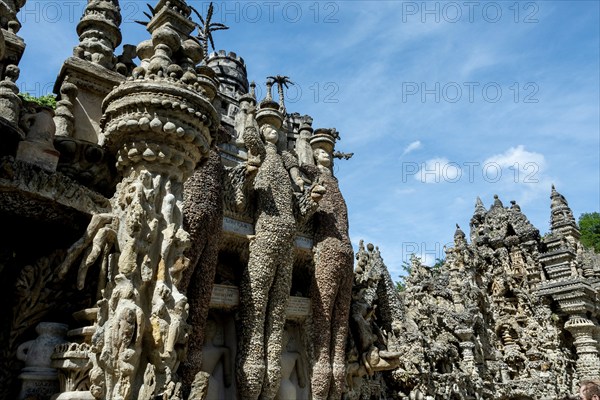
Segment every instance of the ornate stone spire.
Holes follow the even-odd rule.
[[[480,197],[478,195],[476,202],[474,213],[470,221],[470,234],[471,242],[476,244],[480,243],[479,236],[484,232],[480,231],[480,227],[483,227],[485,217],[488,212],[483,203]]]
[[[296,142],[296,151],[300,165],[314,165],[314,161],[313,152],[309,142],[314,131],[312,125],[313,120],[310,116],[305,116],[299,128],[299,136]]]
[[[274,82],[269,79],[268,79],[266,83],[266,94],[265,98],[261,101],[261,108],[264,108],[263,103],[266,107],[266,105],[270,105],[273,101],[272,94],[272,87]]]
[[[463,232],[458,224],[456,224],[456,229],[454,235],[455,242],[458,239],[463,239],[464,241],[465,237],[466,237],[464,232]]]
[[[474,215],[483,215],[488,212],[487,211],[480,197],[478,195],[476,202]]]
[[[565,197],[561,194],[557,192],[553,184],[550,199],[551,197],[551,228],[552,232],[560,232],[568,235],[572,235],[578,237],[580,236],[577,224],[573,215],[573,213]]]
[[[516,211],[521,212],[521,208],[520,207],[516,202],[515,200],[512,200],[510,201],[511,205],[511,210],[512,210]]]
[[[120,45],[122,38],[120,29],[121,19],[120,9],[118,4],[118,0],[88,0],[84,13],[77,27],[77,32],[80,42],[74,49],[74,55],[78,57],[112,70],[115,66],[116,58],[113,51]]]
[[[255,91],[256,85],[254,81],[253,80],[250,84],[250,92],[242,95],[238,99],[240,103],[245,102],[247,102],[255,106],[257,102],[256,97]]]

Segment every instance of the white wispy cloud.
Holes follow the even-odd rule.
[[[526,150],[524,145],[519,145],[511,148],[502,153],[491,156],[483,162],[483,171],[488,174],[487,179],[491,179],[492,184],[496,180],[510,184],[525,185],[535,189],[546,190],[538,184],[548,181],[545,173],[547,166],[546,158],[543,154]]]
[[[456,183],[461,178],[462,174],[461,166],[457,162],[452,162],[448,159],[443,157],[438,157],[426,161],[420,164],[418,172],[414,176],[415,179],[423,183]]]
[[[414,141],[407,146],[404,150],[402,154],[402,156],[404,156],[410,153],[423,147],[421,141],[417,140],[418,141]]]

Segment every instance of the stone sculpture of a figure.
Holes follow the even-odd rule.
[[[224,387],[230,387],[232,383],[232,371],[230,359],[231,355],[231,350],[217,340],[218,327],[216,322],[209,318],[206,323],[202,366],[201,370],[209,374],[208,386],[206,400],[217,400],[225,398]],[[217,371],[220,365],[222,365],[222,380],[217,377]]]
[[[250,241],[248,266],[242,277],[241,286],[240,323],[243,329],[238,356],[238,389],[242,399],[255,400],[259,398],[272,399],[277,395],[281,378],[282,335],[284,330],[286,306],[290,293],[293,263],[293,244],[296,231],[296,223],[293,211],[294,199],[290,174],[298,176],[296,158],[286,150],[287,145],[285,134],[280,132],[283,120],[278,104],[271,99],[269,84],[267,98],[262,101],[256,116],[259,128],[258,133],[250,121],[245,125],[244,142],[249,151],[261,158],[261,164],[254,178],[252,188],[256,202],[255,236]],[[254,111],[250,110],[247,118],[253,118]]]
[[[278,398],[281,400],[297,400],[299,389],[306,387],[305,362],[301,354],[295,350],[290,333],[286,330],[283,337],[283,344],[285,350],[282,355],[282,376],[281,385],[278,394]],[[297,383],[292,381],[292,375],[296,372]]]
[[[346,376],[345,357],[345,347],[348,330],[348,322],[351,299],[353,276],[353,251],[348,232],[348,214],[345,201],[339,189],[338,181],[332,174],[332,160],[336,134],[335,130],[317,129],[310,141],[314,156],[316,167],[307,165],[302,167],[313,181],[318,180],[319,184],[325,186],[326,191],[320,202],[314,217],[315,234],[314,251],[315,274],[311,289],[311,298],[313,317],[313,339],[315,355],[311,385],[313,399],[341,399]]]

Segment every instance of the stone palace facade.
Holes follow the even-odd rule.
[[[581,247],[578,227],[565,198],[551,188],[551,233],[542,238],[514,202],[506,208],[497,197],[488,210],[479,199],[471,223],[470,244],[459,227],[443,266],[434,270],[414,259],[405,290],[399,294],[375,245],[361,243],[355,255],[348,234],[348,212],[333,171],[333,160],[352,157],[334,150],[339,134],[334,128],[314,128],[311,116],[287,112],[283,91],[290,79],[279,75],[267,78],[265,99],[257,99],[243,59],[234,53],[207,51],[214,31],[228,28],[212,21],[212,10],[202,17],[183,0],[158,0],[147,12],[148,39],[114,54],[122,41],[118,0],[90,0],[77,27],[79,42],[61,68],[54,88],[58,96],[55,110],[18,96],[19,61],[25,49],[17,14],[27,0],[0,0],[0,213],[6,227],[0,234],[0,398],[25,400],[350,399],[461,399],[529,400],[570,398],[580,380],[600,376],[599,257]]]

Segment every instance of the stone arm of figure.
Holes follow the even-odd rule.
[[[314,166],[304,165],[299,168],[299,172],[303,181],[303,185],[308,183],[310,186],[302,192],[295,192],[295,198],[297,205],[297,212],[300,214],[296,217],[301,221],[306,221],[317,211],[318,203],[326,192],[326,188],[320,183],[318,169]]]
[[[224,201],[227,206],[232,207],[238,212],[242,212],[246,206],[248,199],[248,195],[255,173],[256,169],[250,170],[247,165],[241,164],[232,168],[226,168],[223,178],[224,194]]]
[[[243,140],[248,151],[248,165],[249,169],[252,167],[256,169],[264,158],[266,153],[265,146],[260,136],[257,125],[254,120],[254,112],[252,111],[248,113],[244,131],[242,135]]]
[[[286,170],[288,170],[292,181],[293,187],[295,192],[303,192],[306,185],[310,185],[312,182],[307,176],[303,174],[299,167],[298,158],[294,151],[287,150],[282,152],[282,157]]]
[[[117,244],[116,232],[118,228],[118,220],[113,214],[107,213],[102,214],[95,214],[92,218],[83,236],[69,248],[67,257],[59,267],[57,271],[59,278],[63,279],[84,251],[85,253],[79,267],[77,281],[77,286],[80,291],[84,288],[87,271],[94,263],[102,253],[106,254],[111,247]]]

